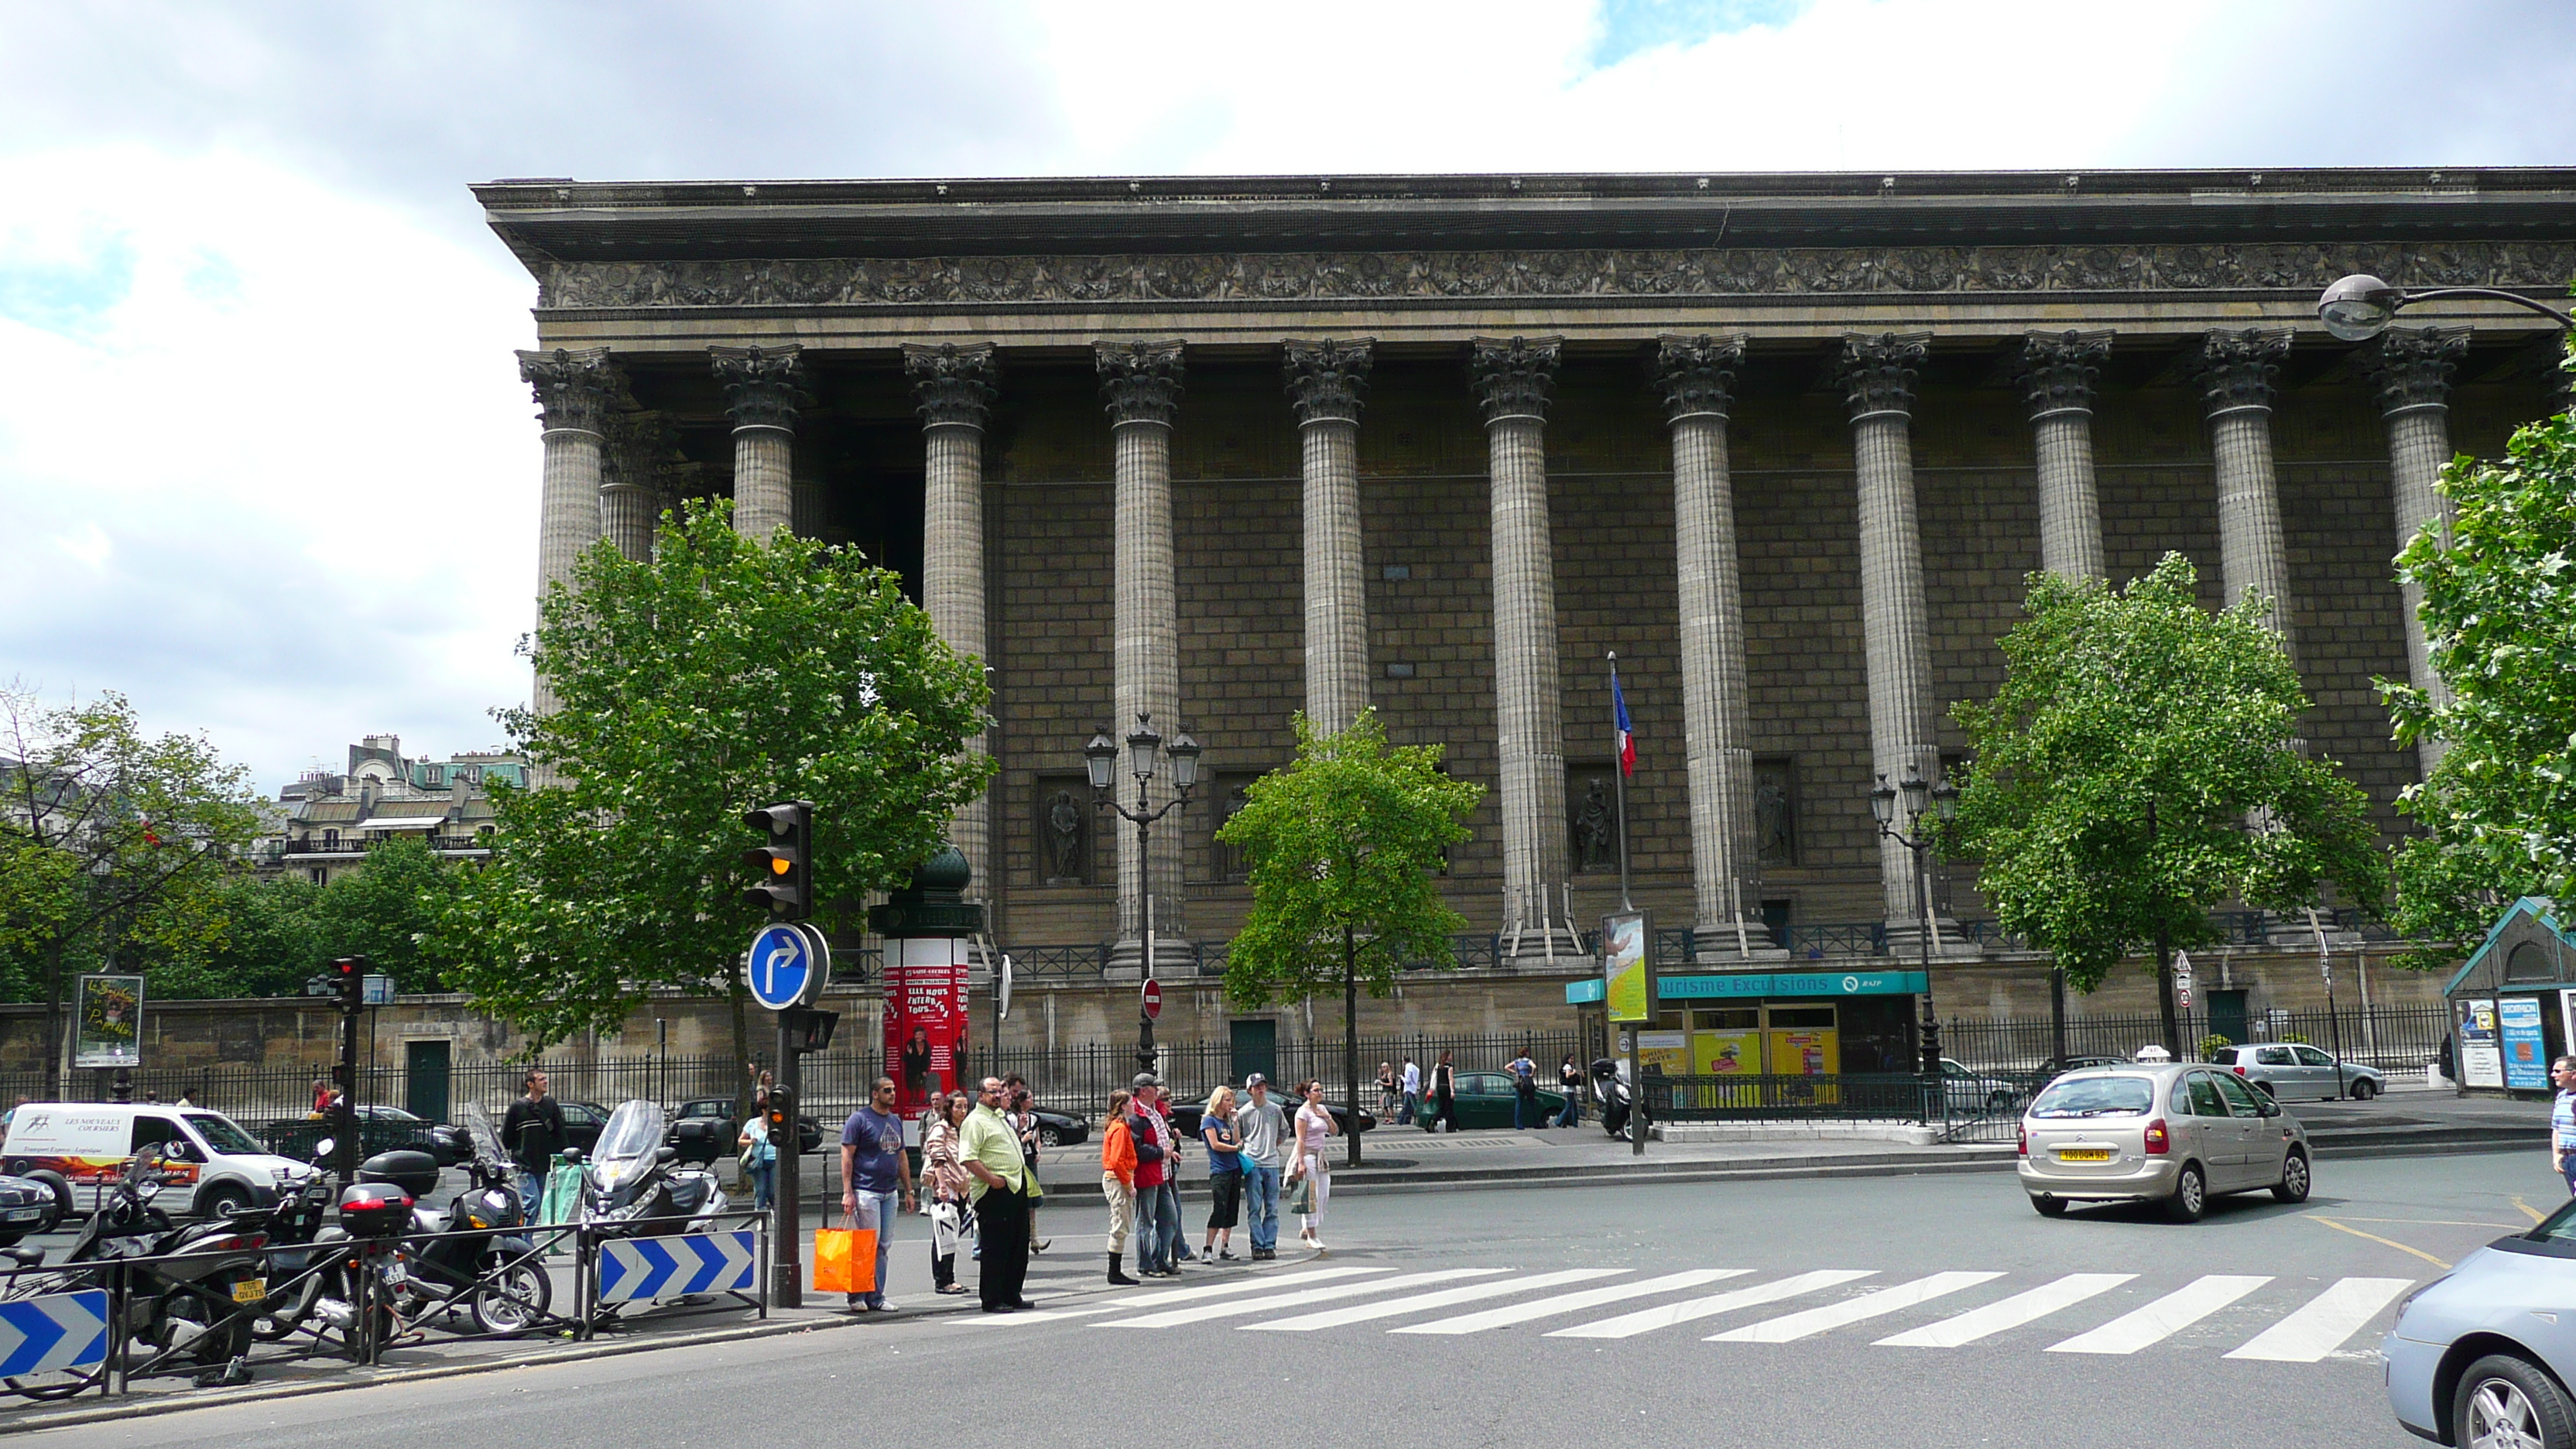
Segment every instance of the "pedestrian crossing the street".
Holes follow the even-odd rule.
[[[2004,1338],[2046,1352],[2106,1356],[2218,1349],[2229,1360],[2308,1364],[2370,1348],[2391,1307],[2416,1280],[2351,1276],[2320,1284],[2265,1275],[2211,1274],[2159,1282],[2139,1273],[2068,1273],[2033,1282],[2025,1275],[1983,1270],[1940,1271],[1895,1281],[1875,1269],[1696,1268],[1641,1276],[1626,1268],[1587,1268],[1526,1272],[1501,1266],[1402,1272],[1386,1266],[1338,1264],[1060,1305],[1005,1321],[1074,1320],[1100,1329],[1155,1330],[1213,1325],[1247,1331],[1307,1334],[1331,1330],[1454,1336],[1525,1328],[1552,1339],[1624,1340],[1700,1326],[1687,1336],[1730,1348],[1793,1344],[1862,1332],[1874,1348],[1959,1349]]]

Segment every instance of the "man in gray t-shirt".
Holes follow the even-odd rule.
[[[1234,1128],[1242,1143],[1243,1194],[1249,1219],[1252,1260],[1274,1260],[1283,1162],[1280,1150],[1288,1129],[1282,1109],[1268,1098],[1266,1077],[1255,1072],[1246,1079],[1247,1099],[1233,1113]]]

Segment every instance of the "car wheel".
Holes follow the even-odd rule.
[[[2165,1202],[2166,1215],[2172,1222],[2187,1223],[2199,1221],[2207,1209],[2207,1191],[2205,1174],[2198,1163],[2186,1163],[2180,1171],[2175,1192]]]
[[[31,1180],[46,1186],[53,1196],[53,1215],[45,1225],[44,1231],[49,1231],[74,1215],[76,1208],[72,1190],[68,1181],[61,1173],[48,1169],[41,1169],[25,1175]]]
[[[2252,1083],[2267,1096],[2277,1100],[2278,1090],[2274,1083],[2267,1080],[2256,1080]]]
[[[1042,1126],[1039,1133],[1041,1143],[1050,1146],[1064,1146],[1064,1135],[1061,1129],[1051,1126]]]
[[[2306,1201],[2313,1185],[2309,1161],[2302,1152],[2294,1150],[2286,1155],[2281,1182],[2271,1190],[2276,1199],[2283,1203],[2295,1204]]]
[[[2459,1381],[2452,1402],[2453,1443],[2469,1449],[2557,1449],[2576,1444],[2576,1409],[2551,1377],[2523,1359],[2494,1354],[2475,1361]]]
[[[2352,1098],[2356,1101],[2368,1102],[2378,1094],[2379,1088],[2372,1080],[2361,1079],[2353,1082],[2350,1089]]]
[[[2055,1218],[2065,1216],[2070,1205],[2067,1200],[2048,1196],[2032,1195],[2030,1201],[2033,1208],[2042,1216]]]
[[[237,1184],[226,1183],[207,1190],[198,1197],[195,1206],[196,1215],[207,1218],[222,1217],[244,1210],[251,1205],[250,1195],[247,1189]]]

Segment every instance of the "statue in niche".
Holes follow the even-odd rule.
[[[1603,780],[1595,778],[1589,784],[1574,821],[1576,869],[1579,873],[1616,869],[1615,823],[1607,786]]]
[[[1217,866],[1221,878],[1230,881],[1248,879],[1249,869],[1248,857],[1241,848],[1216,842]],[[1248,784],[1237,784],[1230,790],[1217,829],[1221,829],[1248,806]]]
[[[1050,800],[1046,816],[1045,844],[1048,860],[1048,879],[1051,884],[1080,883],[1083,878],[1085,814],[1070,791],[1059,791]]]
[[[1758,769],[1755,791],[1755,829],[1758,862],[1766,866],[1790,866],[1796,863],[1794,817],[1785,767],[1764,766]]]

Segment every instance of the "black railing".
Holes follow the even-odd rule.
[[[1937,1079],[1913,1074],[1729,1075],[1648,1075],[1644,1079],[1649,1115],[1658,1121],[1927,1121],[1940,1121],[1945,1114],[1944,1092]]]
[[[2439,1004],[2425,1005],[2289,1009],[2246,1020],[2241,1037],[2244,1042],[2297,1041],[2340,1052],[2343,1059],[2389,1071],[2417,1070],[2438,1058],[2450,1026],[2447,1009]],[[1944,1054],[1977,1071],[2009,1077],[2026,1077],[2054,1055],[2054,1027],[2047,1018],[1998,1021],[1953,1018],[1941,1027]],[[2070,1016],[2066,1031],[2067,1055],[2131,1058],[2140,1048],[2163,1041],[2161,1017],[2154,1013]],[[2204,1007],[2177,1013],[2185,1058],[2199,1058],[2201,1042],[2217,1033]]]

